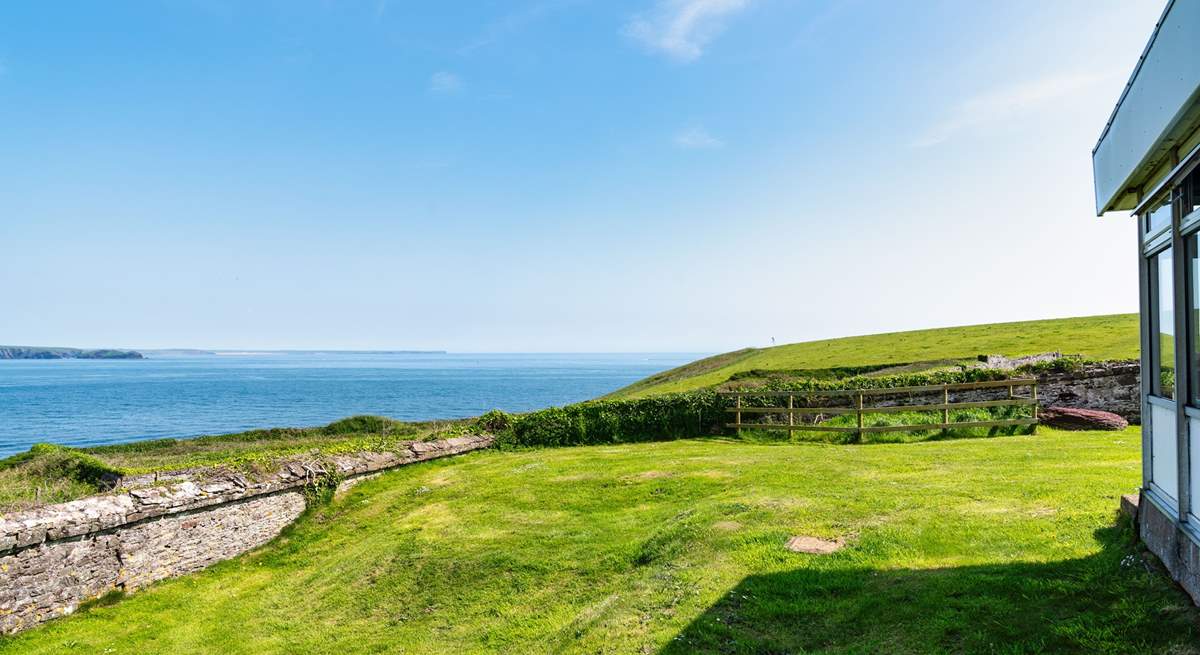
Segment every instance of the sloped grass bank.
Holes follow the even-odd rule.
[[[784,345],[770,348],[748,348],[704,359],[654,375],[611,394],[610,398],[629,398],[686,391],[719,385],[739,374],[756,371],[761,375],[774,371],[808,372],[838,368],[850,370],[878,368],[883,365],[917,362],[971,360],[982,354],[999,354],[1014,356],[1056,351],[1102,360],[1136,360],[1139,352],[1138,314],[1100,316],[989,324],[839,338]]]
[[[179,652],[195,653],[562,652],[600,653],[785,652],[1033,652],[1188,653],[1200,639],[1197,613],[1185,596],[1144,562],[1129,530],[1113,526],[1117,496],[1137,487],[1140,467],[1138,433],[1133,429],[1116,433],[1063,433],[1046,430],[1035,436],[862,447],[815,444],[756,444],[710,439],[572,448],[482,452],[405,468],[362,484],[255,553],[0,642],[4,653]],[[847,546],[833,555],[802,555],[783,548],[792,534],[845,539]]]

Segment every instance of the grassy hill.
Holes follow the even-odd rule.
[[[1140,478],[1139,433],[1132,429],[1114,433],[1062,433],[1047,429],[1035,436],[863,447],[733,442],[719,439],[480,453],[399,469],[362,484],[251,554],[125,597],[113,597],[35,630],[0,640],[4,653],[512,653],[981,653],[1192,653],[1200,639],[1200,613],[1165,576],[1145,564],[1127,526],[1114,523],[1117,495],[1135,488]],[[791,552],[784,544],[796,535],[845,540],[844,549],[826,556]]]
[[[862,366],[942,360],[972,359],[981,354],[1024,355],[1055,351],[1098,359],[1133,359],[1139,356],[1138,314],[1101,316],[1018,322],[922,330],[822,340],[758,349],[744,349],[700,360],[650,377],[610,394],[611,398],[624,398],[690,390],[720,384],[736,373],[754,370],[788,370]]]

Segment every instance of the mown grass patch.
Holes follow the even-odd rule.
[[[1038,435],[860,447],[806,443],[749,443],[720,438],[571,448],[488,451],[406,467],[363,483],[256,552],[0,642],[0,651],[16,653],[129,652],[248,653],[504,652],[545,653],[981,652],[1188,653],[1200,639],[1199,616],[1185,595],[1145,561],[1128,528],[1114,520],[1118,495],[1135,489],[1140,478],[1140,435],[1132,429],[1115,433],[1041,431]],[[794,553],[783,546],[796,535],[845,540],[847,546],[829,556]]]

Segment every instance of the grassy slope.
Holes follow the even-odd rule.
[[[630,397],[695,389],[724,382],[733,373],[754,369],[812,369],[948,359],[972,358],[981,354],[1003,354],[1012,356],[1052,351],[1083,355],[1098,359],[1137,358],[1139,349],[1138,315],[1128,314],[956,327],[843,338],[792,344],[762,349],[746,349],[705,359],[653,376],[616,392],[610,397]]]
[[[207,467],[231,467],[250,470],[271,468],[280,460],[303,453],[331,454],[366,451],[386,452],[404,447],[409,441],[437,439],[455,435],[465,423],[461,421],[406,423],[380,417],[358,416],[340,420],[320,428],[284,428],[183,439],[161,439],[79,449],[53,446],[36,446],[29,451],[0,460],[0,512],[23,509],[70,500],[103,491],[106,487],[96,473],[97,468],[116,474],[133,474]]]
[[[1113,526],[1117,495],[1137,487],[1140,467],[1137,430],[1114,433],[1042,433],[1037,436],[869,446],[744,443],[710,440],[476,454],[400,469],[358,487],[257,552],[0,642],[7,653],[177,652],[181,653],[568,652],[608,653],[767,652],[1189,652],[1200,637],[1197,612],[1179,590],[1142,562],[1127,530]],[[782,544],[796,533],[848,539],[845,550],[825,556],[790,553]]]

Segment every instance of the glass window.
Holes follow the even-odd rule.
[[[1144,224],[1144,228],[1147,233],[1155,233],[1171,224],[1171,219],[1172,207],[1170,199],[1170,194],[1158,202],[1152,205],[1145,215]]]
[[[1188,307],[1188,354],[1190,381],[1189,386],[1192,406],[1200,406],[1200,353],[1197,353],[1197,344],[1200,344],[1200,237],[1194,234],[1186,238],[1187,259]]]
[[[1175,349],[1173,305],[1174,307],[1173,260],[1172,250],[1169,248],[1153,257],[1155,272],[1155,290],[1152,297],[1152,335],[1154,350],[1155,375],[1152,381],[1154,394],[1169,399],[1174,399],[1175,379],[1174,363]]]

